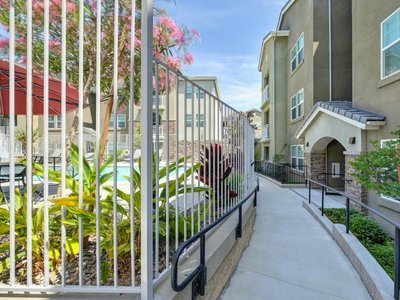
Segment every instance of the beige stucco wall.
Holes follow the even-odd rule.
[[[289,9],[284,16],[282,22],[281,30],[289,30],[290,32],[288,39],[286,51],[288,57],[286,66],[287,70],[287,110],[286,114],[287,128],[287,139],[286,156],[290,157],[290,144],[303,144],[304,140],[296,140],[295,133],[305,118],[301,117],[292,122],[290,114],[290,98],[304,87],[304,113],[306,116],[313,106],[314,93],[313,88],[313,0],[297,0]],[[292,74],[290,68],[290,52],[293,46],[297,41],[302,32],[304,32],[304,61]]]
[[[287,47],[287,36],[280,36],[274,33],[272,37],[264,44],[264,56],[261,68],[261,89],[265,88],[263,82],[265,77],[269,75],[269,86],[270,100],[261,107],[263,111],[263,120],[262,124],[270,124],[270,141],[263,141],[263,147],[268,147],[269,151],[269,158],[272,160],[276,154],[285,153],[286,149],[285,150],[287,131],[287,55],[286,51]],[[265,150],[262,151],[262,159],[266,159],[264,154]]]
[[[391,138],[391,132],[399,128],[400,124],[400,74],[394,75],[381,81],[381,22],[385,19],[400,7],[400,2],[397,0],[365,0],[363,1],[352,1],[353,27],[353,102],[356,107],[360,107],[378,113],[385,115],[387,118],[387,124],[377,131],[369,131],[366,135],[366,140],[378,140]],[[400,218],[400,206],[397,201],[386,200],[374,191],[368,191],[368,205],[399,222]],[[393,237],[393,227],[378,218],[377,220]],[[372,145],[367,144],[367,150],[373,150]]]
[[[320,113],[315,119],[305,134],[305,142],[310,144],[305,146],[305,152],[318,152],[323,151],[330,142],[335,139],[345,147],[347,152],[348,151],[359,153],[365,149],[366,137],[361,129],[347,123],[327,114]],[[356,137],[356,144],[349,144],[349,137]]]
[[[304,140],[295,138],[295,134],[305,118],[301,117],[295,120],[291,120],[290,109],[290,98],[304,87],[304,116],[308,114],[316,102],[329,100],[329,63],[328,2],[320,0],[297,0],[285,13],[282,20],[281,30],[290,30],[286,51],[288,58],[286,63],[287,67],[287,144],[287,156],[289,153],[291,144],[303,144]],[[343,0],[332,1],[332,60],[333,88],[332,92],[333,100],[345,100],[351,99],[352,71],[351,39],[352,35],[351,26],[351,1]],[[304,61],[292,74],[290,68],[290,51],[303,31],[304,33]]]
[[[387,118],[387,124],[380,132],[368,135],[368,139],[375,138],[386,138],[390,137],[390,132],[399,127],[400,123],[399,113],[400,109],[400,74],[394,75],[385,80],[381,80],[381,50],[380,46],[381,34],[381,22],[400,7],[400,2],[397,0],[366,0],[362,1],[353,1],[353,63],[353,102],[356,107],[360,107],[378,113],[385,115]]]

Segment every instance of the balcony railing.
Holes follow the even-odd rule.
[[[99,12],[95,18],[86,18],[84,13],[77,14],[73,20],[68,19],[66,0],[54,13],[63,12],[64,18],[51,17],[53,23],[49,26],[50,9],[44,9],[44,18],[33,18],[32,1],[28,1],[23,9],[14,1],[6,1],[10,7],[9,30],[7,48],[8,61],[0,61],[2,81],[7,83],[7,94],[0,94],[0,101],[9,101],[3,106],[4,115],[10,116],[10,131],[1,135],[0,149],[4,149],[0,186],[8,192],[1,195],[0,242],[0,296],[18,293],[30,298],[30,293],[127,294],[144,299],[153,299],[154,286],[165,280],[171,270],[172,254],[183,243],[221,220],[235,209],[241,214],[241,204],[253,194],[256,179],[254,171],[254,132],[245,116],[176,70],[152,56],[152,16],[153,8],[148,6],[153,1],[142,1],[141,14],[141,65],[135,58],[136,47],[126,47],[127,36],[135,46],[135,27],[139,20],[126,23],[127,17],[115,18],[112,27]],[[128,134],[120,136],[117,127],[110,131],[105,120],[112,118],[116,125],[118,112],[121,108],[128,111]],[[185,83],[202,92],[205,101],[189,101],[178,96]],[[138,17],[129,1],[115,1],[113,5],[129,6],[108,8],[116,14],[123,12]],[[202,128],[193,126],[185,130],[185,116],[204,116]],[[49,116],[62,114],[61,131],[51,131],[48,126]],[[38,32],[42,29],[46,31],[60,28],[60,47],[47,47],[54,36],[48,32]],[[123,42],[106,46],[102,33],[106,31]],[[87,91],[95,93],[90,114],[84,113]],[[23,159],[16,159],[20,147],[14,143],[17,137],[22,141]],[[90,124],[94,134],[86,134],[85,125]],[[27,66],[16,64],[23,56]],[[104,11],[100,0],[96,12]],[[80,9],[84,10],[84,1],[80,1]],[[53,78],[50,74],[60,74],[60,78]],[[46,7],[52,1],[44,1]],[[136,106],[140,101],[140,113]]]
[[[270,99],[270,90],[269,85],[266,85],[263,90],[262,93],[262,104],[264,104],[264,103],[269,101]]]
[[[270,126],[269,124],[265,124],[264,126],[263,124],[262,130],[261,141],[266,141],[270,140]]]

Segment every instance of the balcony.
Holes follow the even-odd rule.
[[[265,124],[264,126],[263,124],[262,130],[261,141],[269,141],[270,139],[270,126],[269,124]]]
[[[263,107],[265,103],[269,102],[270,98],[270,90],[269,85],[266,85],[263,90],[262,93],[262,105]]]

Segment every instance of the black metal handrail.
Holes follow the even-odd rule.
[[[367,205],[343,192],[330,187],[324,183],[320,181],[307,178],[307,183],[309,191],[308,196],[308,202],[311,203],[311,194],[312,184],[320,186],[322,190],[321,195],[321,215],[324,216],[325,202],[325,193],[326,189],[332,190],[336,193],[346,198],[346,216],[345,220],[346,232],[348,235],[350,226],[350,201],[356,204],[384,220],[395,227],[395,263],[394,286],[394,299],[399,300],[400,294],[400,242],[400,224],[397,222],[389,218],[383,214]]]
[[[172,268],[171,285],[174,291],[179,292],[183,291],[193,280],[192,289],[192,300],[198,295],[203,296],[205,292],[206,278],[205,246],[206,244],[206,234],[225,220],[237,210],[239,210],[239,220],[236,229],[236,239],[242,237],[242,205],[254,194],[253,206],[257,206],[257,193],[259,190],[259,180],[257,177],[257,186],[243,199],[234,207],[205,228],[181,244],[174,253],[172,264]],[[181,283],[178,283],[178,268],[179,260],[184,250],[200,239],[200,265],[191,272]]]
[[[255,171],[261,174],[271,178],[278,181],[283,184],[305,184],[307,176],[307,166],[301,165],[294,166],[284,163],[276,163],[265,161],[255,161]]]

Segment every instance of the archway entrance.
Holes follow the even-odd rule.
[[[328,186],[338,190],[345,191],[345,157],[344,153],[346,150],[337,140],[333,140],[327,145],[326,152],[326,168],[325,181]]]
[[[336,190],[345,191],[345,183],[346,161],[345,156],[346,148],[337,140],[331,137],[323,137],[316,142],[312,147],[309,156],[306,160],[310,173],[311,177],[323,182],[328,186]],[[327,193],[332,193],[332,190],[327,190]]]

